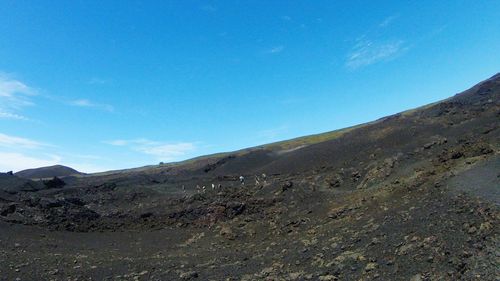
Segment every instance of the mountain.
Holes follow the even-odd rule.
[[[181,162],[65,178],[65,188],[47,188],[39,190],[12,189],[7,193],[0,193],[0,247],[11,250],[0,252],[0,268],[5,279],[94,279],[177,280],[496,280],[500,274],[498,256],[500,243],[500,193],[500,75],[498,74],[469,89],[445,100],[346,129],[230,152],[205,156]],[[52,256],[57,248],[58,258]]]
[[[60,165],[56,165],[52,166],[30,169],[24,170],[15,173],[15,175],[22,178],[31,179],[40,179],[58,177],[62,177],[78,175],[84,174],[72,168]]]

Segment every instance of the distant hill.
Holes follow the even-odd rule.
[[[29,169],[17,172],[15,175],[22,178],[33,179],[47,178],[51,178],[56,176],[58,177],[62,177],[76,175],[81,175],[84,174],[72,168],[66,166],[58,165],[43,167],[39,168]]]

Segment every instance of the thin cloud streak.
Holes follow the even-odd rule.
[[[0,74],[0,97],[10,98],[14,98],[17,96],[31,96],[36,95],[36,91],[22,82],[18,80],[13,79],[8,76],[4,74]]]
[[[29,139],[20,137],[12,136],[1,133],[0,134],[0,146],[13,149],[20,148],[35,149],[40,148],[45,146],[49,146],[49,145]]]
[[[94,108],[99,109],[111,112],[114,111],[114,107],[110,105],[106,104],[103,104],[95,103],[87,99],[78,99],[69,102],[70,105],[79,107]]]
[[[400,55],[409,48],[405,41],[397,38],[392,39],[388,39],[383,35],[388,31],[388,27],[393,24],[394,21],[400,17],[396,14],[386,18],[372,29],[372,30],[357,38],[353,47],[351,48],[346,57],[345,66],[348,69],[353,70],[381,62],[392,60]]]
[[[47,155],[48,157],[41,158],[39,157],[35,157],[20,153],[6,152],[0,152],[0,171],[12,171],[16,172],[24,169],[55,165],[60,163],[61,157],[54,155]]]
[[[348,55],[346,63],[346,67],[352,70],[356,69],[383,61],[389,60],[394,58],[407,48],[404,47],[404,41],[400,40],[391,41],[385,42],[375,42],[368,40],[362,40],[356,44]]]
[[[30,120],[30,119],[22,115],[17,114],[13,113],[0,111],[0,119],[7,119],[18,120],[22,120],[26,121]]]
[[[49,96],[51,95],[39,95],[37,90],[29,86],[25,83],[0,72],[0,119],[19,120],[27,121],[32,120],[20,113],[23,108],[36,105],[34,101],[34,97],[43,98],[53,101],[73,106],[98,109],[110,112],[114,112],[114,108],[112,105],[96,103],[87,99],[78,99],[70,101],[64,100],[64,98]],[[94,78],[93,83],[103,83],[105,80],[95,80]]]
[[[22,108],[35,105],[30,98],[37,95],[37,91],[24,83],[18,80],[14,79],[9,76],[5,74],[0,73],[0,119],[23,120],[28,120],[28,118],[18,113]]]
[[[169,143],[163,142],[153,141],[143,138],[139,139],[127,140],[118,140],[104,141],[104,143],[115,146],[126,147],[135,151],[149,155],[155,156],[158,159],[164,161],[175,161],[189,153],[195,151],[197,147],[194,143],[186,142]]]
[[[80,171],[85,172],[95,172],[109,170],[108,168],[97,166],[90,163],[85,163],[85,161],[98,160],[102,160],[102,157],[93,155],[66,154],[64,157],[50,152],[55,146],[30,139],[0,133],[0,171],[17,171],[25,169],[62,164],[75,168]],[[76,162],[67,163],[67,157],[72,158],[78,158],[83,159]]]
[[[285,47],[281,45],[277,46],[275,46],[269,49],[266,53],[273,54],[281,53],[284,49]]]
[[[390,16],[384,19],[379,25],[379,27],[383,28],[388,26],[395,20],[400,16],[398,15],[394,15]]]

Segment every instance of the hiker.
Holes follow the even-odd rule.
[[[244,185],[245,178],[243,177],[245,176],[240,176],[239,179],[241,184]]]
[[[213,184],[210,186],[212,186],[212,190],[216,189],[215,188],[215,184],[211,183]]]
[[[263,172],[259,178],[260,181],[262,181],[262,185],[265,186],[267,185],[267,175],[264,173]]]

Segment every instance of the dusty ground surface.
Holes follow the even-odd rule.
[[[500,165],[500,79],[497,75],[465,92],[439,103],[392,116],[339,133],[329,139],[306,145],[298,141],[205,158],[180,164],[103,174],[64,178],[65,186],[30,181],[6,174],[0,176],[0,280],[414,280],[500,280],[499,213]],[[241,174],[246,178],[244,186],[237,180]]]

